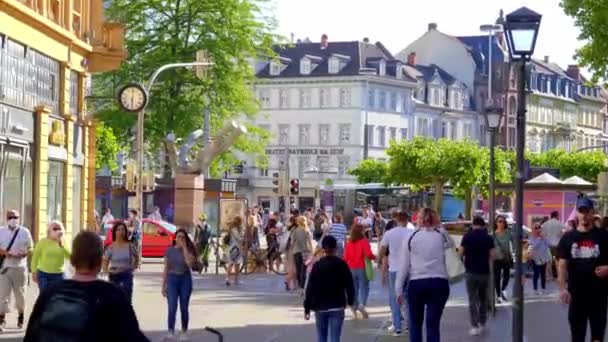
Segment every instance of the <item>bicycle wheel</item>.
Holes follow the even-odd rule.
[[[248,274],[255,272],[259,265],[258,258],[258,254],[255,252],[248,252],[241,267],[241,273]]]
[[[278,275],[286,275],[287,273],[287,257],[286,253],[282,253],[277,251],[277,252],[272,254],[268,259],[269,267],[271,271]]]

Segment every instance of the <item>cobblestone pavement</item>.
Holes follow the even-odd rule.
[[[273,341],[310,342],[315,340],[314,321],[304,321],[301,305],[301,296],[285,292],[281,276],[257,274],[243,278],[244,284],[240,286],[225,287],[222,275],[195,275],[195,289],[191,302],[191,341],[216,341],[214,337],[203,331],[205,325],[216,328],[225,334],[225,341],[268,342]],[[453,342],[471,341],[500,342],[511,340],[511,308],[508,304],[500,306],[495,317],[488,324],[488,331],[482,337],[468,337],[468,311],[466,295],[463,284],[458,284],[452,287],[451,295],[442,320],[442,341]],[[134,304],[141,327],[153,341],[161,341],[166,329],[166,303],[160,292],[161,260],[148,260],[136,277]],[[526,341],[569,341],[569,333],[565,306],[558,304],[553,296],[527,298],[525,310]],[[407,341],[407,337],[391,337],[384,329],[388,324],[390,314],[387,304],[387,291],[376,281],[371,288],[369,307],[371,319],[353,321],[348,314],[344,329],[343,342],[373,341]],[[22,338],[22,333],[11,330],[0,336],[0,340],[19,342]],[[31,285],[28,295],[29,308],[37,296],[36,289]],[[9,328],[16,324],[16,313],[9,314]]]

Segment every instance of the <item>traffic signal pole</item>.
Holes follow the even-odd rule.
[[[289,158],[290,160],[289,152],[289,148],[286,146],[284,156],[284,164],[283,162],[284,167],[283,174],[284,176],[282,180],[283,182],[282,187],[283,191],[284,211],[284,218],[285,222],[284,223],[286,227],[288,218],[289,220],[291,203],[290,202],[290,191],[289,187],[290,171]]]

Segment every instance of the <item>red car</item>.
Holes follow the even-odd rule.
[[[170,223],[162,221],[156,221],[148,219],[142,219],[142,231],[143,235],[142,242],[142,257],[163,257],[167,249],[172,245],[177,227]],[[112,225],[121,220],[114,220],[105,223],[103,228],[105,233],[104,248],[112,243]]]

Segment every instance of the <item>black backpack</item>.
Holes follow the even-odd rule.
[[[39,342],[75,342],[96,340],[98,337],[94,328],[98,309],[101,301],[96,296],[92,297],[84,291],[80,289],[63,287],[57,289],[45,304],[36,328]]]

